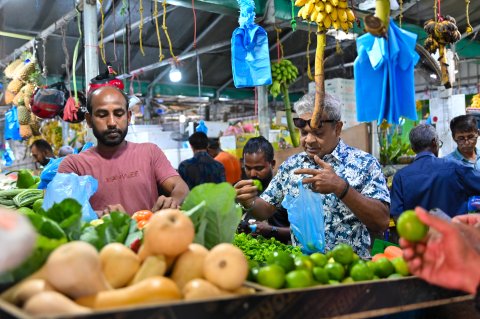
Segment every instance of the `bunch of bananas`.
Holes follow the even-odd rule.
[[[424,43],[425,49],[431,53],[435,53],[439,49],[440,45],[452,44],[460,40],[461,35],[456,24],[456,20],[452,17],[447,15],[445,18],[442,18],[437,21],[431,19],[425,22],[424,26],[424,30],[427,32],[428,36]]]
[[[273,97],[278,96],[281,92],[282,84],[287,86],[293,83],[296,79],[298,75],[298,69],[291,61],[286,59],[279,60],[281,61],[271,63],[272,79],[272,84],[269,89]]]
[[[354,12],[349,8],[346,0],[295,0],[295,6],[301,7],[298,13],[298,17],[316,23],[320,26],[322,26],[326,29],[332,27],[337,30],[342,30],[346,32],[353,27],[353,23],[355,20]]]
[[[475,95],[474,95],[471,101],[470,109],[471,108],[480,109],[480,93]]]

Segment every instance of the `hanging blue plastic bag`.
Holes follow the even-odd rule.
[[[240,8],[239,27],[234,30],[231,41],[232,71],[235,88],[251,87],[272,84],[268,39],[267,32],[261,27],[254,23],[255,13],[253,0],[237,0]]]
[[[304,187],[301,180],[298,181],[299,194],[296,198],[288,194],[287,193],[281,205],[288,211],[288,217],[290,224],[291,231],[300,244],[301,250],[304,254],[311,254],[315,252],[325,253],[325,232],[323,210],[323,195],[312,191]]]
[[[19,125],[17,113],[17,109],[15,106],[8,110],[5,114],[5,119],[4,136],[6,140],[12,139],[13,140],[22,140],[22,138],[19,131]]]
[[[99,218],[92,208],[89,201],[90,197],[98,190],[98,181],[90,175],[80,176],[74,173],[70,173],[66,174],[62,173],[58,173],[48,185],[42,207],[45,211],[54,205],[53,204],[58,203],[67,198],[72,198],[78,201],[82,206],[82,220],[88,222]]]

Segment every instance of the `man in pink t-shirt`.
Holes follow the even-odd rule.
[[[100,216],[114,210],[120,210],[132,214],[137,211],[147,209],[154,211],[165,208],[178,208],[188,193],[188,187],[172,166],[160,148],[150,143],[134,143],[125,141],[131,114],[128,108],[128,97],[120,90],[113,86],[99,87],[89,95],[87,102],[87,109],[86,120],[97,140],[97,146],[76,155],[70,155],[63,160],[58,169],[58,173],[75,173],[79,175],[90,175],[98,180],[98,190],[90,199],[91,206]],[[159,196],[159,189],[164,195]]]

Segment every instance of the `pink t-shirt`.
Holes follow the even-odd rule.
[[[112,153],[100,154],[95,146],[79,154],[67,156],[61,163],[58,169],[58,173],[75,173],[79,175],[90,175],[98,180],[98,191],[89,199],[94,210],[101,211],[108,205],[115,204],[121,204],[129,214],[145,209],[151,209],[158,198],[158,188],[167,178],[178,175],[160,148],[151,143],[137,143],[127,142],[124,146]]]

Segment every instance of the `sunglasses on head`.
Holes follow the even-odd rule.
[[[293,118],[294,125],[298,128],[302,129],[308,124],[309,127],[311,127],[311,119],[305,120],[301,118]],[[318,128],[321,128],[323,125],[323,123],[334,123],[338,121],[334,120],[321,120],[320,119]]]

